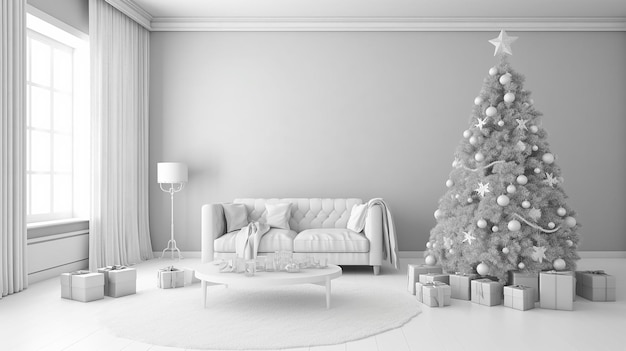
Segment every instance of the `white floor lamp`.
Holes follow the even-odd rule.
[[[163,251],[161,258],[165,255],[166,251],[171,251],[171,256],[174,260],[174,252],[178,252],[179,259],[183,258],[174,238],[174,193],[181,191],[188,180],[188,169],[186,164],[170,162],[162,162],[157,164],[157,180],[160,185],[161,190],[170,194],[171,202],[171,239],[168,241],[167,246]],[[169,183],[169,189],[167,186]]]

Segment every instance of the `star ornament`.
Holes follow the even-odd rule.
[[[484,126],[487,122],[487,119],[490,117],[486,117],[482,119],[477,117],[478,122],[475,126],[482,130]]]
[[[542,263],[542,260],[546,258],[545,254],[546,250],[546,248],[542,246],[541,247],[533,246],[533,253],[531,254],[531,258],[535,261],[541,263]]]
[[[501,31],[498,37],[488,41],[495,46],[494,56],[501,54],[506,55],[504,54],[512,55],[511,45],[514,41],[518,39],[518,37],[508,36],[505,30],[501,30]]]
[[[471,231],[469,232],[463,232],[464,236],[464,240],[463,238],[462,242],[467,242],[471,245],[472,244],[472,240],[476,240],[476,237],[473,236]]]
[[[485,197],[485,193],[486,193],[490,192],[489,187],[489,183],[485,184],[484,184],[481,182],[478,183],[478,188],[474,190],[482,197]]]
[[[554,177],[553,173],[547,173],[546,171],[546,179],[542,181],[547,184],[551,187],[553,187],[559,183],[559,181],[558,179]]]
[[[519,125],[515,128],[522,130],[528,130],[528,126],[527,128],[526,123],[529,121],[524,119],[518,118],[520,119],[516,119],[516,121],[518,124]]]

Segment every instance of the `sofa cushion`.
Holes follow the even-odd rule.
[[[285,229],[290,230],[289,222],[291,215],[291,211],[292,203],[288,202],[284,203],[276,203],[274,204],[266,203],[266,222],[270,227],[274,228]],[[245,207],[245,205],[241,204],[240,205]]]
[[[282,250],[286,250],[293,251],[293,241],[296,236],[296,232],[292,230],[279,229],[275,228],[271,228],[261,239],[258,252],[261,253],[267,253]],[[236,236],[239,231],[232,231],[234,232],[227,233],[214,240],[214,252],[230,253],[234,253],[236,245]]]
[[[231,232],[242,228],[248,225],[247,212],[245,205],[241,204],[223,204],[224,215],[226,220],[226,232]]]
[[[359,205],[353,205],[350,216],[347,224],[347,228],[358,233],[364,230],[366,217],[367,213],[367,204],[361,204]]]
[[[296,237],[293,244],[294,252],[359,252],[364,253],[369,252],[369,240],[363,235],[348,229],[328,228],[321,228],[319,229],[310,229],[300,232]]]

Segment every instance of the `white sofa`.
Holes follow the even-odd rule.
[[[353,206],[364,203],[359,198],[336,199],[304,198],[264,199],[244,198],[234,200],[233,203],[245,204],[248,221],[265,221],[266,203],[272,204],[288,202],[292,204],[289,222],[290,230],[273,228],[263,236],[258,248],[259,255],[270,253],[280,250],[292,250],[295,257],[311,254],[317,258],[326,258],[329,263],[340,265],[372,265],[375,275],[379,274],[383,258],[383,231],[382,208],[378,206],[372,206],[367,209],[364,231],[358,233],[346,228]],[[222,203],[202,205],[202,262],[208,262],[220,258],[228,258],[235,255],[235,238],[238,230],[226,233],[226,221]]]

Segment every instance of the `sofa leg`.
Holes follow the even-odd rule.
[[[380,265],[377,265],[373,266],[374,275],[378,275],[380,274],[380,270],[381,266]]]

